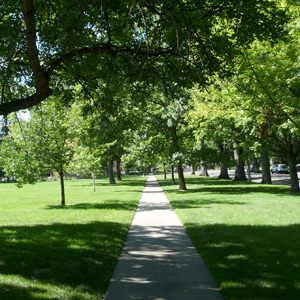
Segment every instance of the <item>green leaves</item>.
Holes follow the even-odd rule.
[[[73,148],[74,138],[73,132],[75,123],[69,123],[69,111],[64,109],[54,102],[47,103],[31,111],[30,120],[19,122],[12,116],[12,122],[10,126],[10,134],[5,137],[0,149],[1,157],[0,165],[4,166],[4,168],[8,176],[17,178],[19,187],[27,183],[31,184],[35,182],[38,176],[43,176],[52,169],[58,172],[64,171],[72,159],[74,152]]]
[[[242,1],[206,1],[202,0],[182,1],[156,1],[138,2],[130,0],[118,1],[87,0],[71,2],[67,0],[39,1],[28,0],[16,3],[10,0],[0,5],[0,22],[1,26],[0,41],[0,61],[5,63],[0,68],[1,87],[5,87],[2,94],[4,98],[0,104],[0,114],[4,115],[17,110],[31,107],[40,103],[49,97],[55,89],[68,90],[77,83],[81,84],[89,91],[95,89],[95,80],[101,78],[111,85],[112,76],[131,82],[144,82],[148,84],[153,79],[161,79],[167,82],[176,82],[189,87],[196,81],[205,83],[213,73],[218,72],[224,76],[231,73],[230,65],[235,52],[251,43],[255,38],[275,41],[283,35],[283,25],[286,21],[284,9],[279,8],[276,1],[263,0],[259,1],[246,0]],[[25,30],[30,27],[30,34]]]

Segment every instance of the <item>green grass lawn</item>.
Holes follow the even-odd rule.
[[[202,257],[208,266],[227,300],[271,300],[280,299],[289,300],[300,299],[300,195],[287,193],[291,188],[286,186],[265,185],[236,182],[211,178],[202,178],[198,176],[187,176],[186,179],[188,191],[178,191],[178,185],[172,186],[168,180],[164,180],[162,176],[157,176],[159,182]]]
[[[66,201],[68,205],[64,207],[60,206],[60,189],[59,182],[40,182],[33,186],[28,185],[21,189],[17,189],[14,183],[0,183],[0,299],[33,299],[37,300],[48,299],[88,300],[102,299],[106,290],[118,257],[129,228],[146,181],[146,177],[136,176],[127,176],[117,185],[107,185],[108,179],[97,180],[97,190],[94,194],[91,180],[66,181]]]

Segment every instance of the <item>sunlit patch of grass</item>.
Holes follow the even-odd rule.
[[[97,300],[100,299],[97,295],[94,295],[88,292],[88,288],[82,285],[77,287],[50,284],[36,280],[30,280],[17,275],[0,275],[0,291],[1,299],[67,299]]]
[[[222,242],[215,244],[217,243],[208,243],[207,246],[210,247],[220,248],[221,247],[229,247],[233,246],[234,247],[242,247],[246,246],[244,244],[236,243],[230,243],[222,241]]]
[[[249,299],[253,300],[300,299],[300,268],[300,214],[300,195],[286,193],[291,187],[285,186],[252,184],[245,182],[233,182],[229,180],[220,180],[195,176],[186,176],[186,182],[188,190],[183,193],[178,191],[178,186],[173,186],[168,182],[158,177],[160,183],[177,214],[181,220],[193,242],[214,276],[226,299],[234,300]]]
[[[222,283],[222,286],[225,288],[244,288],[246,287],[245,284],[244,284],[240,282],[239,282],[226,281]]]
[[[277,288],[276,284],[273,282],[265,280],[256,280],[255,282],[254,280],[254,285],[260,288]]]
[[[1,199],[0,208],[0,299],[61,299],[72,300],[87,299],[98,300],[103,298],[120,252],[125,239],[146,181],[146,177],[127,177],[117,185],[107,185],[107,179],[97,181],[97,191],[93,193],[91,180],[66,181],[66,190],[67,202],[74,204],[66,207],[56,205],[60,200],[59,182],[41,182],[33,186],[25,186],[20,191],[12,184],[0,184]]]
[[[238,260],[236,259],[241,260],[246,260],[249,258],[245,255],[230,255],[225,258],[230,259],[231,259]]]

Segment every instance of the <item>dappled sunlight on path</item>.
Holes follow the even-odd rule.
[[[144,191],[116,268],[104,300],[135,299],[149,299],[172,300],[187,299],[192,300],[200,299],[209,300],[224,299],[217,286],[207,267],[199,255],[177,216],[168,201],[165,195],[153,176],[150,176]]]

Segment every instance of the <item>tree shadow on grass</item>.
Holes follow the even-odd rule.
[[[275,195],[286,195],[290,188],[286,186],[276,185],[264,185],[256,183],[240,182],[236,182],[229,180],[219,180],[215,178],[186,178],[186,183],[188,190],[184,192],[186,194],[198,192],[201,193],[224,194],[233,195],[239,195],[253,193],[265,193]],[[164,181],[159,181],[162,188],[166,186],[170,186],[170,184]],[[167,190],[166,193],[183,193],[175,189],[171,190]],[[299,194],[295,194],[289,193],[289,195],[299,197]]]
[[[46,207],[46,209],[61,210],[61,209],[72,210],[85,210],[94,209],[105,210],[109,209],[118,210],[135,210],[137,206],[138,203],[135,201],[125,201],[113,200],[109,200],[104,202],[98,203],[80,203],[69,205],[50,205]]]
[[[238,201],[233,201],[227,200],[221,201],[218,199],[213,199],[207,200],[205,199],[201,200],[185,199],[182,201],[172,201],[172,207],[175,209],[185,209],[198,208],[205,207],[206,210],[208,207],[208,206],[224,204],[229,205],[247,205],[247,203],[246,202]]]
[[[129,186],[136,187],[144,187],[146,182],[146,178],[145,180],[125,180],[127,179],[120,181],[116,181],[116,184],[110,184],[107,179],[107,182],[98,182],[98,180],[95,184],[96,187],[108,187],[108,186],[112,187],[116,186],[120,187],[124,186],[125,187]],[[88,180],[83,183],[79,182],[72,184],[72,187],[81,187],[79,188],[93,186],[93,182]]]
[[[205,261],[221,289],[226,299],[238,300],[243,299],[252,300],[300,299],[300,225],[280,226],[229,226],[225,224],[220,224],[201,226],[197,224],[189,223],[185,225],[187,231],[197,248],[202,257]]]
[[[6,226],[0,228],[0,299],[20,299],[24,300],[31,299],[101,299],[106,290],[124,241],[130,225],[111,222],[93,222],[86,224],[61,224],[29,226]]]

